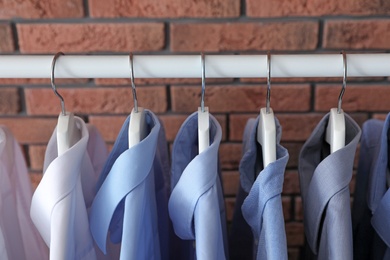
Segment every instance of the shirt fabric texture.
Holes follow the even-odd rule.
[[[58,156],[56,128],[51,137],[46,150],[44,164],[44,175],[33,196],[30,214],[33,221],[50,250],[50,259],[82,260],[97,259],[93,240],[89,229],[88,214],[88,209],[92,202],[95,192],[95,186],[103,164],[107,157],[107,150],[104,142],[96,128],[90,125],[86,125],[80,117],[74,117],[76,124],[81,133],[81,139],[61,155]]]
[[[256,119],[249,119],[246,125],[243,138],[243,156],[240,162],[239,170],[240,174],[240,186],[236,201],[230,237],[230,255],[231,259],[287,259],[287,246],[281,195],[283,187],[285,168],[289,157],[287,149],[280,145],[280,141],[282,132],[279,122],[275,117],[277,146],[276,153],[276,160],[264,168],[263,162],[261,145],[257,141],[257,128],[259,121],[259,117]]]
[[[325,141],[326,129],[329,118],[329,112],[320,122],[302,148],[299,159],[299,170],[300,184],[304,215],[304,225],[306,241],[310,248],[307,251],[307,259],[333,259],[348,260],[353,258],[352,225],[351,221],[349,184],[352,177],[352,173],[355,151],[360,138],[361,132],[359,127],[352,118],[345,114],[345,127],[346,133],[345,146],[331,154],[329,144]]]
[[[0,259],[5,260],[11,260],[15,259],[22,260],[43,260],[48,259],[48,249],[35,227],[31,219],[29,214],[32,196],[32,188],[25,161],[19,145],[9,130],[5,126],[0,126]]]
[[[128,132],[130,116],[125,121],[107,161],[97,186],[98,191],[92,205],[90,216],[90,226],[93,237],[101,250],[106,254],[106,245],[121,243],[120,259],[169,259],[169,222],[167,206],[169,191],[169,161],[164,129],[157,117],[150,110],[145,110],[145,119],[147,123],[147,136],[139,143],[129,149],[128,144]],[[111,241],[107,242],[107,235]]]
[[[181,127],[175,139],[173,146],[172,158],[171,185],[173,189],[169,201],[169,214],[172,221],[175,233],[181,240],[177,246],[176,255],[174,259],[210,259],[214,260],[225,259],[228,257],[227,248],[226,221],[223,194],[220,177],[220,173],[218,155],[218,150],[222,135],[222,131],[220,126],[216,119],[210,114],[210,124],[209,128],[210,140],[210,146],[198,155],[198,112],[195,112],[187,118]]]
[[[387,183],[387,178],[389,174],[389,145],[390,113],[384,122],[373,119],[366,122],[363,127],[363,131],[360,156],[356,182],[356,189],[357,199],[354,203],[353,208],[354,245],[359,254],[355,254],[355,259],[373,259],[375,260],[390,259],[390,193]]]

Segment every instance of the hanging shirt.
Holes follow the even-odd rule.
[[[240,163],[239,169],[240,173],[240,187],[235,206],[235,211],[231,228],[230,245],[230,255],[231,259],[273,259],[278,260],[287,259],[287,247],[284,221],[281,197],[283,186],[285,169],[289,156],[286,148],[280,145],[281,133],[281,128],[278,120],[275,117],[277,146],[276,153],[276,161],[270,163],[267,167],[263,168],[263,159],[261,146],[257,141],[257,128],[259,121],[259,117],[256,119],[250,119],[245,128],[243,140],[243,157]],[[252,229],[253,235],[251,234],[250,229]]]
[[[174,230],[177,236],[186,241],[181,241],[176,254],[175,259],[209,259],[218,260],[227,258],[226,222],[223,195],[218,164],[218,150],[221,139],[222,133],[220,125],[214,117],[210,114],[210,146],[200,154],[198,156],[198,115],[196,111],[184,122],[180,129],[174,142],[172,156],[172,164],[171,185],[173,188],[169,202],[169,214],[173,224]]]
[[[103,163],[107,157],[107,150],[103,140],[96,130],[93,126],[87,126],[81,118],[75,117],[76,124],[81,133],[81,139],[60,156],[58,156],[56,131],[55,129],[46,149],[44,167],[44,175],[33,196],[30,214],[33,221],[46,243],[50,248],[50,259],[83,260],[96,259],[96,255],[93,240],[89,228],[88,216],[87,210],[94,196],[94,189]]]
[[[352,177],[352,173],[354,157],[361,133],[360,128],[352,118],[345,114],[345,128],[346,132],[345,147],[330,154],[330,145],[325,141],[326,129],[329,117],[329,112],[320,122],[304,145],[301,151],[299,161],[299,171],[300,183],[304,215],[304,225],[307,243],[310,247],[309,255],[308,259],[338,259],[347,260],[352,259],[353,254],[352,243],[352,230],[351,221],[349,184]]]
[[[361,246],[360,250],[365,254],[361,255],[356,255],[356,259],[373,259],[375,260],[390,259],[390,192],[387,183],[389,172],[389,145],[390,113],[384,122],[377,120],[370,120],[364,123],[361,150],[361,155],[359,159],[359,165],[357,179],[356,194],[360,194],[357,202],[353,204],[354,234],[355,241],[356,246]]]
[[[27,259],[35,260],[48,259],[48,251],[46,246],[31,220],[29,215],[32,193],[31,182],[28,175],[26,164],[19,145],[14,138],[10,131],[6,127],[2,126],[0,128],[0,259],[5,260],[11,260],[15,259],[22,260]]]
[[[374,165],[380,163],[378,156],[381,149],[387,154],[386,148],[387,146],[387,136],[384,136],[383,143],[384,147],[381,148],[382,137],[381,137],[384,126],[384,122],[376,119],[371,119],[364,123],[362,129],[362,136],[360,144],[360,151],[358,168],[356,176],[356,182],[352,212],[353,239],[354,251],[354,259],[359,260],[383,259],[384,252],[386,247],[382,240],[376,235],[371,223],[372,213],[368,205],[368,191],[370,178],[375,174],[376,166]],[[387,164],[387,158],[383,158],[386,160],[382,162],[386,170]]]
[[[169,164],[165,132],[157,117],[150,110],[145,110],[145,118],[147,125],[147,135],[140,143],[128,149],[128,133],[130,117],[127,118],[117,138],[112,151],[105,165],[98,185],[99,189],[93,202],[90,215],[90,226],[92,234],[99,247],[105,254],[108,234],[113,243],[121,243],[120,259],[169,259],[169,223],[167,206],[169,187]]]

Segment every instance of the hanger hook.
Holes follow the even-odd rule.
[[[266,113],[269,114],[270,112],[270,101],[271,83],[271,55],[269,51],[267,53],[267,87],[266,104]]]
[[[136,92],[136,89],[134,81],[134,75],[133,58],[133,54],[131,51],[129,55],[130,71],[131,72],[130,74],[132,90],[133,97],[134,109],[135,112],[138,113],[138,104]]]
[[[202,77],[202,83],[201,100],[201,111],[204,112],[205,112],[204,104],[205,88],[205,56],[203,52],[201,54],[201,67],[202,71],[201,75]]]
[[[343,61],[343,84],[342,89],[339,96],[338,100],[338,104],[337,113],[341,114],[341,109],[342,99],[346,88],[347,80],[347,60],[346,53],[343,49],[342,53]]]
[[[65,117],[66,113],[64,100],[63,98],[58,92],[55,85],[55,79],[54,75],[55,67],[56,62],[59,56],[63,55],[65,54],[61,52],[57,52],[53,58],[51,66],[51,85],[53,90],[55,94],[60,100],[61,104],[61,107],[62,115],[64,115]]]

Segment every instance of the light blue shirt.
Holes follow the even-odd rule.
[[[287,247],[281,196],[283,186],[285,169],[289,156],[287,151],[284,147],[280,145],[281,133],[281,126],[275,117],[277,140],[277,159],[265,168],[263,168],[262,150],[256,139],[257,133],[257,126],[259,122],[259,118],[249,120],[245,128],[243,140],[243,157],[240,163],[240,188],[236,202],[235,209],[231,230],[230,245],[231,247],[230,256],[236,259],[287,259]],[[248,223],[253,233],[253,236],[248,230]]]
[[[387,177],[389,173],[389,146],[390,114],[387,115],[385,122],[377,120],[370,120],[365,123],[363,130],[362,145],[365,144],[371,149],[362,150],[367,147],[362,147],[357,178],[357,194],[362,194],[366,200],[360,199],[361,204],[354,204],[354,218],[359,221],[355,224],[359,229],[355,228],[356,234],[354,234],[356,243],[360,243],[365,249],[365,258],[360,258],[356,255],[356,259],[390,259],[390,191],[387,184]],[[362,181],[366,181],[366,186],[362,186]],[[373,228],[373,234],[370,232]]]
[[[165,132],[158,119],[152,112],[145,109],[148,135],[138,144],[128,149],[128,130],[130,117],[127,118],[119,134],[103,170],[99,184],[100,188],[93,202],[90,214],[90,226],[92,235],[100,249],[106,253],[107,234],[109,234],[112,242],[117,243],[122,242],[120,259],[169,259],[168,245],[169,237],[167,203],[169,188],[169,182],[167,176],[169,172],[169,163],[167,155],[167,144],[165,138]]]
[[[357,145],[359,141],[361,133],[360,128],[352,118],[345,114],[345,127],[346,133],[345,146],[335,152],[330,154],[330,146],[325,140],[326,129],[329,117],[329,112],[318,124],[309,138],[305,143],[301,151],[299,159],[299,174],[304,216],[304,225],[307,242],[310,248],[307,259],[322,259],[349,260],[353,258],[351,213],[350,208],[350,193],[349,186],[352,176],[353,163]]]
[[[226,226],[226,222],[223,195],[218,164],[218,150],[221,139],[222,133],[220,125],[214,117],[210,114],[210,146],[198,156],[198,116],[196,111],[184,122],[179,131],[173,145],[172,162],[172,169],[171,184],[173,188],[169,202],[169,214],[173,224],[174,230],[177,236],[186,241],[180,241],[176,254],[174,259],[210,259],[215,260],[226,259],[227,255]]]

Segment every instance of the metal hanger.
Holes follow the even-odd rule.
[[[204,53],[201,53],[201,81],[202,86],[201,93],[201,111],[204,112],[205,112],[204,100],[205,92],[205,60]]]
[[[77,126],[75,118],[73,113],[66,112],[64,98],[59,94],[55,85],[55,78],[54,74],[56,62],[58,58],[65,54],[61,52],[57,52],[53,58],[51,68],[51,86],[56,96],[60,99],[61,105],[61,112],[58,118],[57,126],[56,130],[57,138],[57,149],[58,155],[61,155],[67,151],[71,147],[80,140],[81,136],[81,132]]]
[[[257,142],[261,145],[262,149],[263,165],[264,168],[269,164],[276,160],[276,128],[274,114],[272,108],[270,107],[271,89],[271,55],[269,51],[267,54],[267,86],[266,103],[266,107],[260,109],[259,122],[257,128]]]
[[[143,140],[147,136],[146,129],[147,129],[146,125],[146,121],[144,108],[138,106],[138,102],[135,85],[134,78],[133,55],[131,52],[129,55],[130,75],[132,90],[134,106],[131,112],[128,133],[128,147],[130,148],[134,146]]]
[[[266,113],[269,114],[270,112],[270,107],[271,89],[271,67],[270,69],[271,63],[271,56],[270,52],[267,52],[267,86],[266,103]]]
[[[135,84],[134,79],[134,72],[133,59],[133,55],[132,51],[129,55],[130,71],[130,75],[132,90],[133,97],[134,109],[137,114],[138,112],[138,102],[137,97]]]
[[[347,81],[347,60],[345,51],[343,49],[342,53],[343,57],[343,84],[338,100],[338,105],[337,112],[340,113],[342,109],[341,110],[342,100],[343,96],[345,92]]]
[[[63,97],[59,94],[56,88],[55,83],[55,79],[54,74],[56,62],[59,56],[63,55],[65,54],[61,52],[57,52],[54,57],[52,61],[51,68],[51,86],[56,96],[60,99],[62,115],[66,116],[65,103]]]
[[[201,98],[200,107],[198,107],[198,152],[199,154],[204,151],[208,146],[209,148],[209,110],[207,106],[206,108],[204,104],[205,90],[205,56],[202,52],[201,55],[201,77],[202,81]]]
[[[327,127],[326,132],[325,140],[330,144],[330,150],[332,154],[345,146],[345,132],[346,134],[345,125],[345,118],[344,113],[341,107],[342,103],[342,98],[345,92],[347,79],[347,60],[346,53],[342,50],[343,66],[343,84],[338,100],[338,104],[337,108],[331,108]]]

